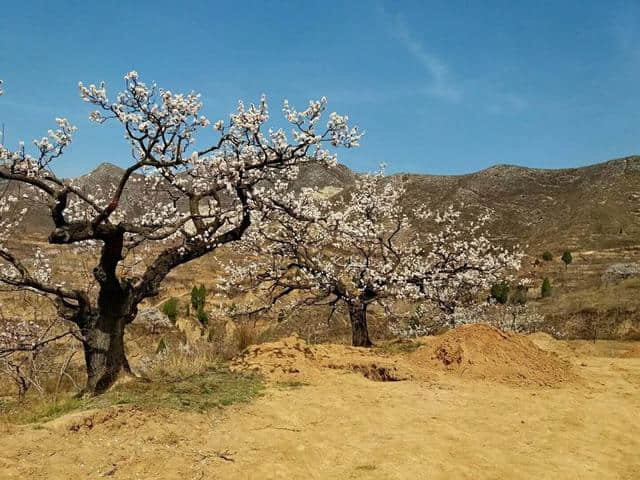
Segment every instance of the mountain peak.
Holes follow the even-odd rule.
[[[96,168],[89,173],[89,175],[102,174],[121,174],[125,170],[119,167],[114,164],[108,162],[104,162],[99,164]]]

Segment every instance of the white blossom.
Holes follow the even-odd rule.
[[[471,222],[462,222],[462,212],[451,207],[439,212],[430,212],[425,206],[415,207],[413,220],[403,211],[401,199],[406,194],[402,181],[396,177],[387,178],[382,169],[379,173],[361,176],[345,201],[324,199],[308,188],[299,194],[286,192],[283,184],[273,184],[270,196],[265,190],[259,199],[264,211],[250,233],[239,244],[251,261],[228,266],[228,286],[247,285],[249,289],[262,295],[267,306],[295,291],[303,293],[304,300],[321,301],[334,306],[340,300],[352,308],[362,308],[374,302],[387,307],[392,299],[428,300],[449,316],[498,278],[519,268],[521,255],[497,245],[485,236],[484,228],[491,216],[483,214]],[[301,115],[288,108],[287,113],[294,121],[300,121]],[[416,221],[428,222],[419,228],[415,225]]]
[[[266,97],[246,107],[242,101],[226,121],[216,121],[212,130],[200,96],[197,92],[181,93],[142,82],[138,72],[132,71],[124,76],[124,90],[116,93],[109,92],[104,82],[78,85],[80,99],[91,105],[90,120],[100,124],[111,122],[119,125],[131,149],[131,162],[113,184],[85,184],[80,179],[70,180],[59,178],[55,173],[55,160],[65,153],[76,129],[65,118],[56,118],[56,127],[34,142],[30,150],[22,141],[15,150],[0,144],[0,178],[20,187],[19,194],[8,188],[0,192],[0,286],[36,293],[55,300],[60,317],[85,326],[106,313],[100,300],[101,293],[115,291],[129,310],[121,313],[129,322],[141,300],[158,295],[159,284],[173,268],[211,252],[221,245],[236,241],[244,235],[253,220],[265,212],[273,197],[261,185],[272,183],[282,189],[298,175],[300,166],[313,163],[332,165],[337,160],[332,146],[356,146],[344,116],[341,121],[331,120],[324,129],[320,121],[327,100],[314,101],[290,123],[296,134],[289,137],[282,131],[268,128],[270,116]],[[16,234],[30,213],[48,213],[54,226],[48,237],[49,244],[61,245],[61,251],[43,247],[26,251]],[[63,276],[52,257],[63,254],[76,254],[78,275]]]

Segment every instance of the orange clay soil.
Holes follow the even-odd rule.
[[[465,325],[449,331],[440,336],[426,339],[426,344],[410,356],[410,362],[418,364],[426,364],[438,369],[461,376],[517,385],[532,385],[551,386],[576,379],[568,362],[559,358],[557,354],[543,350],[526,337],[515,333],[503,332],[495,327],[481,325]]]
[[[527,385],[551,386],[577,379],[569,363],[554,353],[543,350],[526,337],[518,334],[503,332],[491,326],[478,324],[461,326],[437,337],[426,337],[421,340],[422,345],[414,352],[408,355],[385,355],[377,351],[337,345],[309,345],[294,335],[276,342],[251,346],[232,362],[232,370],[257,371],[276,381],[306,381],[320,375],[324,375],[327,368],[358,372],[372,380],[382,381],[415,380],[432,381],[443,374],[522,386]]]
[[[413,366],[402,357],[380,354],[374,350],[332,344],[311,345],[294,335],[275,342],[250,346],[230,363],[233,371],[253,371],[261,373],[270,380],[277,382],[311,382],[324,376],[332,370],[344,372],[355,372],[375,381],[397,381],[411,379],[427,379],[427,372]]]
[[[251,348],[233,362],[233,369],[260,369],[271,381],[265,395],[253,402],[203,414],[121,407],[72,414],[38,426],[0,425],[0,479],[17,479],[283,479],[629,479],[640,479],[640,358],[604,355],[601,350],[621,352],[633,350],[637,344],[605,345],[593,344],[589,353],[574,353],[571,342],[558,342],[540,334],[529,337],[506,335],[484,326],[460,328],[439,337],[420,340],[424,344],[415,352],[391,355],[333,345],[310,346],[295,337]],[[549,351],[561,351],[562,359]]]

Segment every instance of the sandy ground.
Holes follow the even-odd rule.
[[[143,411],[125,407],[73,414],[39,426],[0,426],[0,479],[8,479],[360,479],[640,479],[640,350],[636,344],[558,342],[540,335],[532,339],[539,347],[555,351],[570,363],[577,377],[552,387],[492,381],[467,375],[466,370],[431,371],[431,375],[393,382],[371,381],[360,373],[326,367],[322,375],[307,376],[308,385],[293,388],[273,383],[265,395],[250,405],[236,406],[204,415],[171,411]]]

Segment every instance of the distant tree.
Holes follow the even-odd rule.
[[[195,309],[197,309],[199,304],[199,289],[197,286],[193,286],[190,294],[191,300],[191,306]]]
[[[520,256],[495,245],[482,232],[488,216],[469,224],[462,221],[460,212],[450,208],[438,213],[429,212],[423,206],[413,209],[415,216],[430,223],[432,233],[420,234],[403,212],[400,200],[404,193],[404,187],[400,179],[387,177],[381,172],[360,177],[345,202],[320,197],[312,191],[284,194],[269,205],[261,219],[254,222],[254,228],[238,246],[253,261],[238,265],[231,265],[228,281],[253,292],[262,304],[243,313],[255,313],[272,306],[294,292],[298,293],[290,308],[300,304],[322,304],[334,308],[340,303],[346,305],[352,328],[352,342],[354,346],[366,347],[371,345],[368,329],[367,311],[374,302],[388,309],[394,299],[428,300],[450,315],[459,305],[490,286],[509,269],[519,266]]]
[[[545,251],[542,255],[542,259],[545,261],[552,261],[553,259],[553,254],[549,251]]]
[[[492,299],[501,304],[504,304],[508,302],[510,288],[509,283],[505,281],[501,281],[492,285],[490,295]]]
[[[37,141],[32,155],[22,143],[14,150],[0,144],[0,180],[8,181],[0,192],[0,285],[54,299],[58,317],[76,326],[84,349],[87,375],[85,393],[96,394],[105,391],[122,375],[132,374],[123,344],[125,327],[135,319],[140,302],[158,295],[161,283],[172,270],[241,238],[251,225],[253,206],[271,193],[261,187],[266,180],[285,184],[295,178],[301,165],[316,163],[333,166],[337,160],[330,147],[357,147],[361,132],[348,126],[348,118],[331,112],[326,123],[320,121],[326,109],[326,99],[311,102],[305,110],[298,112],[285,102],[282,110],[292,132],[268,127],[269,113],[265,97],[248,108],[240,101],[237,110],[225,120],[217,120],[210,129],[210,121],[203,115],[200,95],[175,93],[141,81],[134,70],[124,76],[124,91],[110,97],[104,84],[79,85],[80,98],[95,108],[88,118],[97,123],[113,122],[119,125],[130,147],[131,161],[114,185],[102,189],[95,185],[89,190],[54,174],[56,160],[67,150],[76,129],[64,118],[56,119],[57,129]],[[19,242],[15,233],[28,214],[23,204],[49,215],[53,226],[47,242],[63,246],[78,259],[78,269],[89,263],[93,268],[60,278],[45,259],[35,257],[30,245]],[[124,202],[125,190],[141,193],[135,204]],[[213,139],[195,138],[206,131]]]
[[[205,306],[206,302],[206,296],[207,294],[205,286],[201,283],[200,287],[193,286],[191,293],[191,304],[193,308],[197,311]]]
[[[566,269],[568,269],[568,265],[572,263],[572,255],[570,251],[564,251],[562,256],[561,258],[562,260],[565,264]]]
[[[550,281],[548,277],[545,277],[542,284],[541,291],[541,295],[543,298],[550,297],[552,294],[552,286]]]
[[[197,310],[196,313],[197,320],[204,326],[207,326],[209,322],[209,318],[207,313],[205,312],[204,307],[203,305],[200,305]]]

